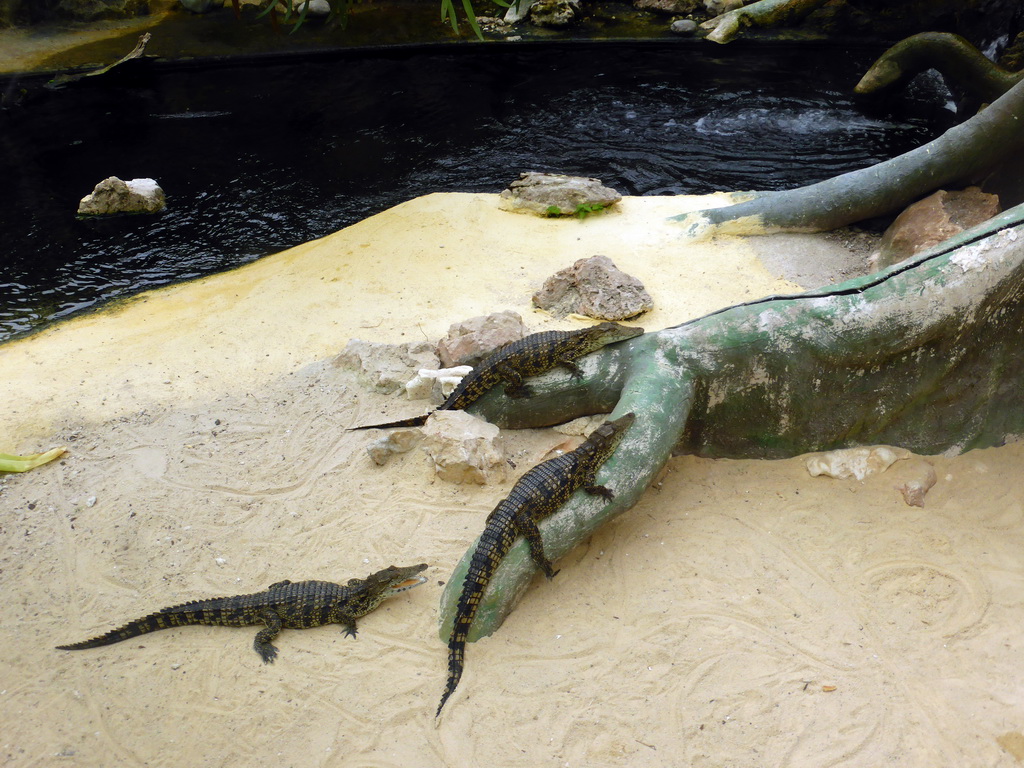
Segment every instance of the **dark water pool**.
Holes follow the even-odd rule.
[[[153,287],[220,271],[337,230],[408,198],[435,191],[500,191],[524,169],[597,176],[627,195],[702,193],[720,189],[780,189],[806,184],[902,153],[938,135],[951,122],[940,83],[920,85],[896,113],[868,114],[849,96],[853,86],[879,51],[818,47],[575,44],[561,47],[495,45],[383,51],[283,62],[141,65],[50,93],[31,77],[1,80],[6,105],[0,114],[0,223],[5,246],[0,255],[0,340],[81,310]],[[168,194],[169,209],[155,216],[79,221],[74,216],[78,199],[109,175],[156,178]]]

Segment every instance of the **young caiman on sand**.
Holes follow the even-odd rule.
[[[512,398],[529,397],[529,388],[522,383],[524,378],[539,375],[560,366],[568,368],[574,377],[582,377],[582,372],[574,361],[607,345],[630,339],[643,334],[643,329],[606,322],[587,328],[574,331],[546,331],[533,334],[501,346],[487,357],[464,378],[444,402],[435,410],[462,410],[477,400],[487,391],[501,382],[505,382],[505,394]],[[353,427],[348,431],[364,429],[421,426],[426,422],[429,414],[386,423]]]
[[[427,563],[406,567],[391,566],[370,575],[365,579],[352,578],[344,585],[324,581],[278,582],[261,592],[251,594],[194,601],[166,608],[92,639],[72,644],[57,646],[60,650],[81,650],[120,642],[157,630],[190,625],[211,625],[236,627],[266,624],[255,636],[254,647],[264,663],[273,663],[278,651],[272,642],[282,628],[304,629],[335,623],[343,625],[347,636],[356,636],[356,620],[372,611],[388,598],[426,582],[426,577],[417,575],[427,568]]]
[[[447,683],[437,711],[437,717],[458,684],[464,667],[464,653],[468,635],[486,586],[519,535],[527,539],[533,561],[551,578],[556,574],[545,555],[537,523],[560,509],[578,489],[610,499],[614,496],[610,489],[594,484],[598,468],[612,455],[628,427],[636,420],[632,412],[615,420],[603,423],[575,450],[543,462],[530,470],[515,484],[510,493],[489,515],[468,569],[459,599],[449,642],[449,669]]]

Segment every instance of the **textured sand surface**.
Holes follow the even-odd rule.
[[[397,401],[369,393],[329,360],[351,336],[391,342],[440,337],[454,320],[514,308],[534,330],[551,323],[529,309],[529,297],[548,273],[600,252],[645,282],[658,307],[642,324],[654,330],[736,301],[796,288],[761,268],[750,243],[728,239],[687,247],[663,218],[682,209],[679,199],[626,199],[621,214],[558,222],[504,214],[487,195],[433,195],[236,272],[169,289],[0,348],[8,406],[0,418],[1,449],[26,453],[65,443],[68,456],[32,472],[0,478],[0,764],[15,766],[675,766],[1016,766],[1024,759],[1024,686],[1020,663],[1024,612],[1024,443],[952,457],[929,457],[939,478],[920,508],[907,506],[896,488],[915,466],[907,460],[862,481],[810,477],[803,461],[730,461],[678,457],[637,506],[560,562],[556,580],[538,579],[499,633],[468,647],[466,673],[439,722],[433,719],[446,671],[446,649],[435,629],[440,586],[514,479],[566,437],[549,429],[505,434],[517,470],[503,486],[457,486],[435,479],[417,450],[377,468],[364,452],[371,434],[342,430]],[[335,626],[280,634],[278,662],[265,667],[250,647],[256,629],[184,627],[81,653],[56,651],[52,646],[92,636],[163,606],[194,598],[254,591],[285,578],[347,580],[387,565],[430,562],[429,581],[363,619],[355,641]]]

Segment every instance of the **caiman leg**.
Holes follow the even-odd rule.
[[[503,363],[496,366],[496,370],[501,378],[505,383],[504,393],[507,397],[515,399],[530,397],[531,393],[530,388],[524,384],[522,375],[507,364]]]
[[[578,379],[583,377],[583,370],[571,360],[567,359],[558,360],[559,365],[569,370],[573,378]]]
[[[260,616],[267,626],[258,632],[254,640],[254,648],[265,664],[274,663],[278,650],[272,643],[273,639],[280,633],[282,626],[281,618],[274,610],[265,609],[260,612]]]
[[[343,624],[345,637],[357,638],[357,631],[356,620],[353,618],[345,617]]]
[[[541,568],[548,579],[552,579],[560,571],[555,571],[551,563],[547,558],[544,552],[543,543],[537,524],[533,519],[526,515],[516,517],[516,527],[518,531],[528,542],[531,556],[534,562]]]

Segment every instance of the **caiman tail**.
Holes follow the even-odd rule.
[[[94,638],[72,644],[55,646],[61,650],[83,650],[113,644],[155,631],[177,627],[199,625],[244,626],[251,623],[243,616],[241,611],[234,612],[210,607],[210,601],[198,601],[168,608],[130,622],[121,627]]]
[[[355,431],[369,429],[382,429],[402,427],[413,427],[424,426],[429,414],[420,416],[381,424],[364,425],[348,428],[345,431]]]
[[[449,643],[449,668],[447,682],[435,716],[439,716],[447,700],[457,687],[464,668],[465,648],[469,632],[487,584],[518,537],[518,532],[513,517],[505,517],[500,526],[488,526],[484,531],[472,558],[461,593]]]

